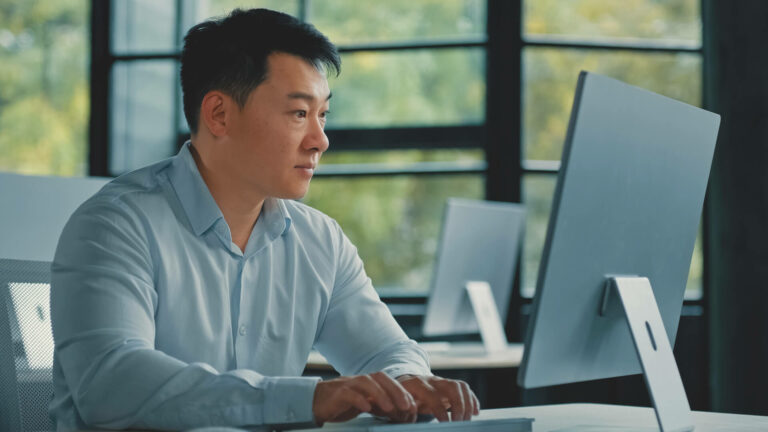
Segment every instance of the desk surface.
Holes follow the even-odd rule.
[[[488,410],[482,412],[480,418],[529,417],[534,418],[533,432],[554,431],[564,432],[569,431],[658,431],[658,425],[653,408],[612,405],[590,404],[565,404],[559,405],[537,406]],[[694,411],[692,415],[695,423],[695,432],[726,431],[768,431],[768,417],[730,414]]]
[[[472,348],[479,348],[483,345],[479,343],[452,343],[452,349],[438,350],[428,350],[431,370],[468,369],[485,369],[518,367],[523,359],[523,344],[510,344],[508,349],[502,352],[490,354],[471,353]],[[318,352],[311,351],[307,364],[307,369],[331,370],[332,368],[324,357]]]
[[[534,418],[533,432],[573,432],[646,431],[659,431],[653,409],[649,408],[614,405],[588,404],[564,404],[487,410],[482,411],[478,419],[492,419],[522,417]],[[768,431],[768,417],[704,412],[694,411],[695,432],[734,431]],[[318,432],[342,432],[346,429],[343,424],[328,423],[325,427],[308,430]]]

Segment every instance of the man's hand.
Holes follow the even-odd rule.
[[[465,381],[447,379],[435,376],[424,376],[404,375],[397,378],[400,383],[414,398],[418,407],[418,414],[432,414],[441,422],[447,421],[470,420],[473,415],[478,415],[480,407],[479,401]],[[448,414],[450,410],[450,419]]]
[[[349,377],[343,377],[319,382],[316,387],[313,400],[313,412],[316,422],[320,425],[326,422],[336,422],[349,420],[364,412],[370,412],[376,415],[386,417],[398,422],[415,422],[417,415],[417,405],[410,393],[398,382],[381,371],[373,374]]]

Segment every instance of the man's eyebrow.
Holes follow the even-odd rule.
[[[301,92],[293,92],[286,95],[290,99],[300,99],[310,101],[310,102],[315,100],[316,98],[312,95],[307,93]],[[327,101],[331,99],[332,95],[333,94],[329,92],[328,96],[324,100]]]

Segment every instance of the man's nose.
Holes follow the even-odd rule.
[[[317,149],[321,153],[325,152],[329,146],[329,141],[324,131],[324,125],[321,119],[318,119],[314,121],[305,137],[304,142],[305,147],[309,149]]]

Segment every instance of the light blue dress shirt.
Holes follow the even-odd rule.
[[[209,425],[268,426],[313,422],[312,405],[317,378],[300,376],[314,345],[342,375],[383,371],[393,377],[405,374],[430,374],[426,354],[404,334],[376,293],[353,246],[333,219],[298,202],[267,199],[243,253],[232,241],[229,228],[197,169],[187,142],[177,156],[117,178],[77,209],[63,230],[52,266],[51,309],[55,343],[54,372],[55,397],[50,406],[60,431],[86,427],[179,429]]]

